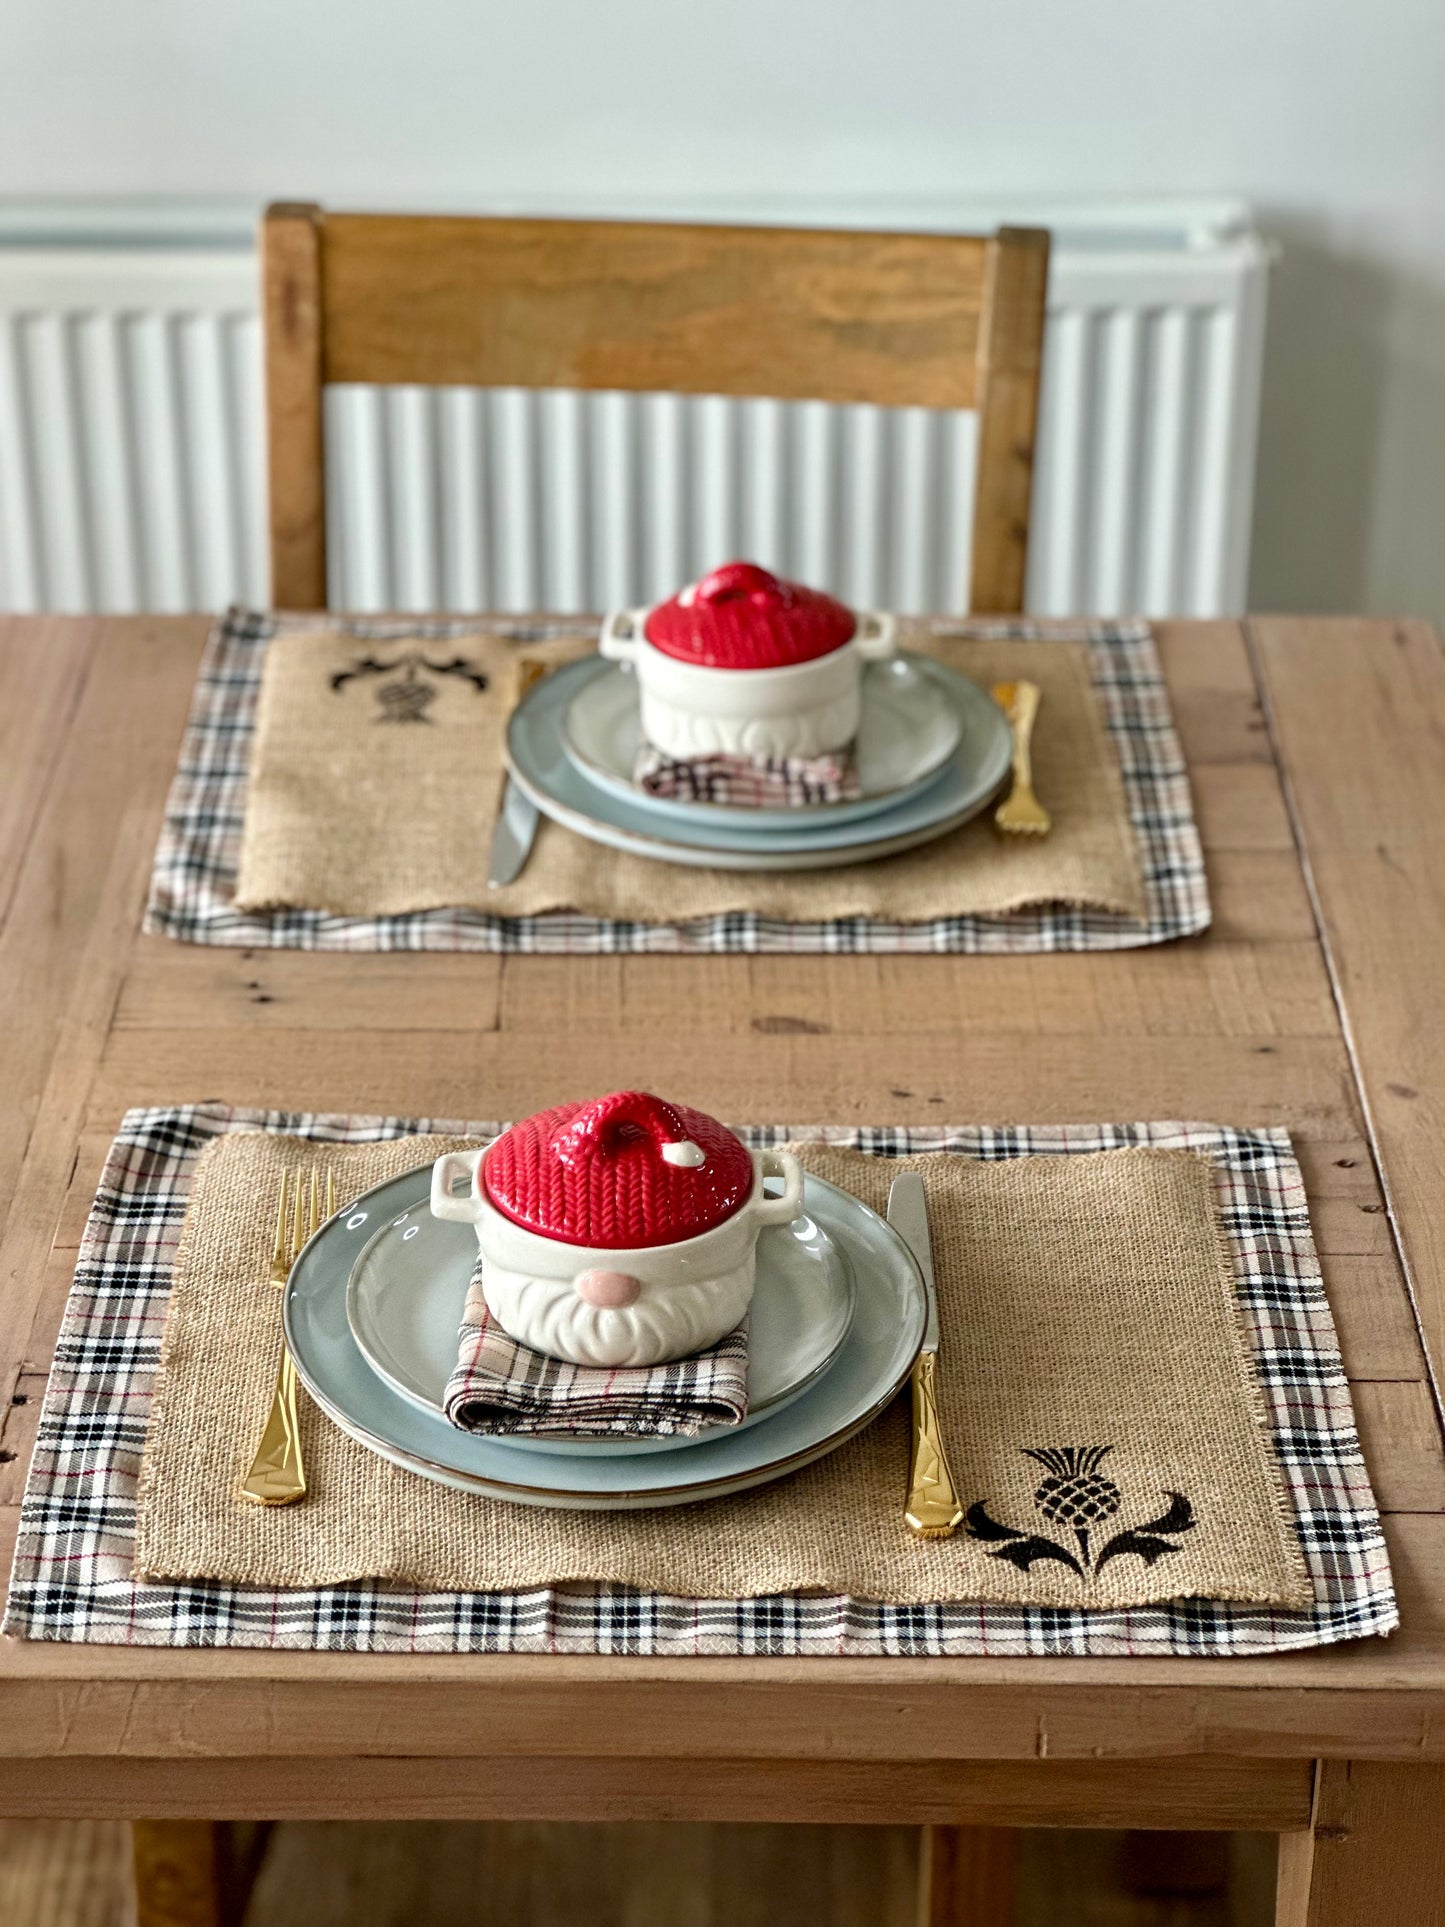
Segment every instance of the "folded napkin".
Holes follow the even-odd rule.
[[[650,744],[641,745],[634,764],[634,782],[648,794],[677,801],[764,808],[784,808],[853,801],[862,795],[855,759],[850,748],[813,756],[758,758],[722,753],[676,760]]]
[[[708,1349],[680,1360],[649,1367],[616,1368],[575,1366],[543,1354],[512,1339],[492,1317],[483,1296],[479,1266],[471,1278],[460,1334],[458,1363],[446,1387],[442,1406],[450,1423],[473,1433],[550,1435],[580,1433],[615,1436],[694,1435],[707,1425],[736,1425],[747,1415],[747,1328],[745,1322]]]

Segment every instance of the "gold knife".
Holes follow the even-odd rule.
[[[912,1435],[905,1519],[910,1529],[925,1540],[950,1537],[964,1519],[947,1459],[936,1402],[935,1383],[939,1342],[939,1322],[925,1189],[917,1171],[898,1174],[889,1189],[887,1221],[906,1243],[921,1273],[928,1308],[922,1345],[912,1371]]]

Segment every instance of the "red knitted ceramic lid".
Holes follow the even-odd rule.
[[[741,1141],[712,1117],[641,1092],[622,1092],[545,1111],[513,1126],[489,1147],[478,1174],[488,1200],[515,1224],[561,1242],[607,1249],[637,1249],[682,1241],[708,1231],[732,1216],[747,1198],[755,1179],[752,1161]]]
[[[644,626],[647,640],[664,654],[700,666],[739,669],[777,668],[805,662],[834,651],[854,635],[857,623],[852,611],[826,594],[778,578],[759,566],[735,561],[722,566],[651,611]]]

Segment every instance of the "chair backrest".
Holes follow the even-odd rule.
[[[262,225],[272,594],[276,607],[323,608],[327,597],[322,393],[325,383],[417,384],[721,394],[977,411],[980,420],[968,606],[974,611],[1012,613],[1022,609],[1049,245],[1046,231],[1004,228],[991,236],[589,221],[329,214],[310,204],[269,207]]]

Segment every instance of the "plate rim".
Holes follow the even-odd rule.
[[[900,854],[945,836],[983,812],[995,800],[1006,777],[1006,771],[997,784],[956,813],[929,825],[874,842],[825,849],[767,853],[742,852],[691,845],[676,845],[638,834],[556,804],[544,792],[517,776],[518,785],[543,815],[586,839],[645,859],[690,867],[755,874],[782,874],[848,867]]]
[[[379,1456],[437,1484],[510,1503],[533,1504],[544,1509],[586,1511],[641,1510],[704,1502],[729,1496],[786,1477],[840,1448],[879,1418],[912,1373],[912,1359],[901,1380],[864,1413],[847,1422],[837,1430],[782,1459],[681,1486],[591,1492],[527,1486],[452,1467],[386,1441],[318,1396],[314,1402],[340,1429]]]

